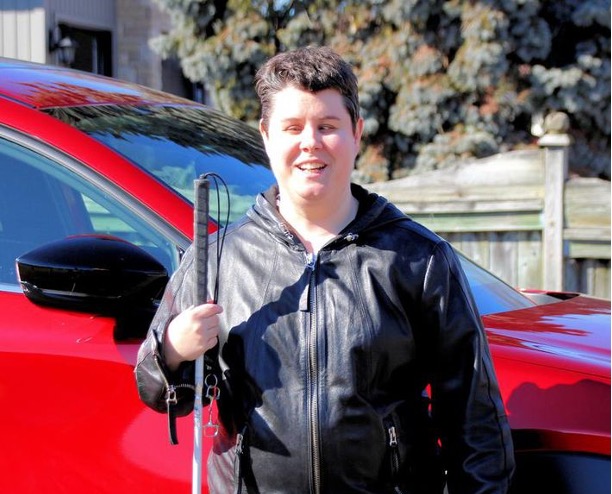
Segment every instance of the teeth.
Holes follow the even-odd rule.
[[[318,166],[299,166],[298,168],[305,171],[319,170],[324,168],[324,165],[320,165]]]

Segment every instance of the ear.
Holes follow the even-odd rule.
[[[359,148],[362,137],[364,125],[364,121],[362,117],[359,117],[358,121],[356,122],[356,126],[354,134],[355,144],[357,148],[358,150]]]
[[[267,142],[268,138],[268,133],[267,128],[265,124],[263,119],[260,119],[259,124],[259,130],[264,142]]]

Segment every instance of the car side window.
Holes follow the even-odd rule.
[[[0,284],[16,285],[18,281],[14,262],[17,257],[40,245],[72,235],[85,234],[108,234],[124,239],[146,250],[160,261],[170,273],[179,261],[176,247],[133,211],[115,199],[106,191],[58,163],[34,151],[4,139],[0,139]]]

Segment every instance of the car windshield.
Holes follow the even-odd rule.
[[[458,252],[460,262],[468,280],[478,308],[480,315],[485,315],[499,313],[531,307],[537,304],[536,303],[491,273],[475,263],[464,255]]]
[[[233,120],[210,108],[194,106],[128,106],[103,105],[62,108],[52,108],[46,111],[59,119],[77,128],[121,154],[154,175],[188,200],[194,203],[194,179],[205,173],[214,172],[228,185],[230,202],[229,222],[236,220],[249,208],[257,194],[266,190],[274,181],[258,132],[247,125]],[[211,194],[210,208],[211,214],[220,224],[225,224],[228,217],[227,197],[220,182],[220,192],[218,198]]]

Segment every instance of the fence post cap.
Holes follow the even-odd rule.
[[[551,147],[555,146],[566,147],[570,145],[572,141],[571,137],[567,133],[570,126],[568,114],[561,112],[552,112],[545,117],[544,122],[544,134],[538,141],[538,145],[542,147]]]

